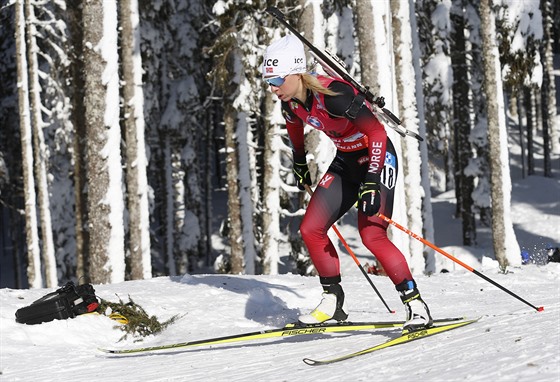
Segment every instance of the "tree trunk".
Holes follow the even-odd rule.
[[[453,72],[453,103],[455,150],[455,182],[458,214],[462,220],[463,244],[469,246],[476,245],[476,230],[474,216],[472,195],[474,188],[474,177],[466,172],[473,154],[472,146],[470,141],[471,125],[471,106],[469,100],[469,82],[464,78],[464,74],[468,73],[466,38],[465,34],[466,26],[464,11],[463,0],[455,0],[450,17],[453,28],[453,53],[451,57]]]
[[[473,206],[470,208],[475,216],[478,211],[480,218],[480,222],[488,228],[491,224],[490,178],[490,173],[488,160],[489,156],[486,107],[486,101],[482,90],[484,78],[482,64],[482,43],[478,34],[469,38],[470,48],[469,54],[470,58],[469,62],[470,90],[471,104],[473,118],[470,139],[472,146],[476,153],[475,158],[471,159],[469,167],[470,173],[476,180],[473,191]],[[475,8],[479,6],[477,1],[467,3],[467,30],[480,29],[480,20]]]
[[[66,48],[70,55],[69,76],[71,95],[71,119],[74,130],[72,151],[74,166],[73,182],[74,180],[76,248],[76,276],[78,280],[89,275],[89,231],[87,227],[87,192],[86,188],[87,180],[85,113],[84,97],[83,48],[82,5],[67,8],[69,22],[68,26],[70,38]]]
[[[555,128],[556,110],[556,94],[555,87],[552,42],[553,38],[552,33],[552,6],[549,0],[541,0],[540,2],[543,20],[543,42],[541,45],[540,55],[543,68],[543,78],[541,90],[542,101],[541,104],[543,120],[544,175],[546,177],[553,177],[552,170],[552,161],[551,154],[558,151],[558,132]]]
[[[171,203],[169,213],[172,218],[172,234],[173,240],[171,244],[170,252],[172,252],[177,274],[182,275],[188,273],[189,263],[188,252],[184,249],[183,242],[184,232],[190,228],[186,224],[186,217],[187,209],[186,205],[185,172],[182,162],[180,145],[181,139],[175,135],[173,130],[169,130],[167,136],[169,151],[169,166],[171,174],[171,194],[170,199]],[[194,230],[196,228],[190,227]]]
[[[15,17],[16,21],[16,55],[18,79],[18,103],[19,107],[23,170],[23,180],[25,207],[26,225],[27,262],[27,271],[28,283],[31,288],[39,288],[43,287],[43,280],[41,272],[40,254],[38,228],[36,206],[35,183],[33,175],[33,157],[32,136],[28,87],[28,66],[26,57],[25,28],[26,20],[24,10],[24,0],[18,0],[15,5],[16,7]]]
[[[410,15],[412,42],[412,64],[414,68],[415,76],[415,100],[418,113],[418,132],[420,136],[424,137],[425,141],[419,145],[420,150],[421,166],[420,170],[422,187],[424,194],[422,200],[422,209],[421,214],[423,230],[422,233],[424,238],[431,242],[435,242],[435,236],[433,218],[433,213],[431,199],[431,179],[429,165],[428,147],[426,143],[427,137],[425,99],[423,89],[422,66],[422,55],[416,13],[414,0],[409,0],[408,8]],[[435,250],[425,245],[423,251],[425,261],[425,265],[424,269],[427,274],[433,274],[436,270]]]
[[[121,36],[122,61],[124,109],[124,120],[126,140],[126,179],[128,195],[129,229],[129,249],[130,279],[142,279],[151,278],[151,262],[149,224],[148,189],[146,170],[146,153],[144,137],[143,91],[142,84],[142,67],[140,46],[138,0],[121,0],[120,5],[121,25],[122,29]]]
[[[372,7],[373,5],[371,1],[363,0],[356,0],[355,10],[356,24],[356,33],[359,45],[360,53],[360,63],[362,83],[366,86],[370,86],[374,94],[377,94],[377,90],[380,86],[377,76],[378,70],[378,61],[376,57],[375,40],[372,36],[374,27],[373,11]]]
[[[333,157],[329,152],[328,148],[333,146],[329,138],[321,132],[315,129],[307,129],[305,140],[305,145],[307,152],[314,156],[315,160],[308,163],[312,181],[317,182],[327,170],[330,163]],[[323,48],[325,47],[325,36],[320,34],[314,33],[316,28],[317,23],[322,24],[323,16],[321,12],[321,5],[317,2],[310,2],[303,0],[299,0],[303,10],[298,22],[298,29],[302,31],[303,35],[316,46]],[[302,203],[306,200],[304,196]],[[302,209],[305,206],[301,205]]]
[[[39,50],[36,39],[37,31],[35,24],[36,19],[33,5],[30,0],[26,0],[26,19],[29,20],[27,31],[27,45],[29,77],[29,84],[31,115],[33,133],[34,157],[34,171],[37,182],[38,206],[40,219],[42,251],[42,267],[45,273],[45,286],[51,288],[58,286],[57,268],[54,245],[50,209],[50,205],[47,174],[47,156],[43,129],[44,125],[41,114],[41,88],[39,82],[39,68],[37,54]]]
[[[207,127],[204,131],[205,137],[205,147],[204,164],[203,162],[205,176],[203,189],[204,195],[204,209],[203,211],[205,224],[204,228],[205,246],[205,260],[206,266],[210,266],[212,262],[212,231],[213,215],[212,202],[213,180],[212,164],[215,153],[214,150],[214,134],[216,119],[216,107],[212,107],[208,106],[209,111],[205,117]]]
[[[264,123],[265,134],[264,135],[263,170],[263,199],[264,203],[263,207],[263,246],[262,250],[263,256],[263,274],[278,275],[279,251],[280,203],[280,182],[278,178],[280,171],[280,152],[278,151],[280,136],[280,132],[277,124],[271,123],[270,118],[265,118]],[[264,107],[264,115],[268,116],[272,115],[273,105],[272,93],[267,92],[265,96]]]
[[[83,13],[84,41],[85,51],[84,56],[85,88],[86,134],[87,139],[88,211],[90,235],[90,277],[92,283],[110,283],[124,281],[124,250],[122,176],[120,146],[120,134],[118,100],[117,43],[117,21],[116,3],[99,0],[84,2]]]
[[[173,276],[177,275],[177,267],[173,251],[174,243],[174,190],[173,173],[172,156],[171,139],[168,132],[162,130],[159,135],[160,139],[160,146],[161,154],[160,167],[162,168],[160,182],[161,186],[161,197],[162,201],[161,214],[162,230],[163,242],[162,247],[166,273]]]
[[[418,131],[419,122],[417,109],[416,88],[410,85],[415,83],[415,74],[412,53],[412,31],[410,25],[410,11],[408,2],[399,0],[391,0],[392,24],[392,32],[395,56],[395,72],[398,102],[399,107],[398,112],[405,126],[412,131]],[[421,156],[419,142],[411,138],[406,138],[402,140],[403,148],[403,164],[404,184],[409,186],[404,188],[407,220],[407,225],[412,232],[423,232],[423,221],[422,217],[424,190],[421,186],[422,184]],[[412,272],[418,274],[423,273],[426,266],[423,251],[424,246],[417,240],[410,240],[409,245],[410,258],[409,265]]]
[[[523,102],[523,87],[521,85],[515,100],[516,104],[517,112],[517,122],[519,138],[520,147],[521,155],[521,175],[522,179],[526,179],[526,164],[525,141],[523,125],[523,106],[522,108]]]
[[[225,105],[226,109],[224,115],[226,159],[227,187],[228,191],[228,216],[229,234],[228,234],[231,250],[231,273],[236,274],[243,274],[243,253],[242,230],[243,232],[239,195],[238,172],[239,165],[237,154],[238,150],[235,136],[237,115],[235,109],[229,105]]]
[[[536,125],[535,116],[535,109],[533,92],[532,87],[528,86],[523,86],[524,102],[524,106],[526,114],[526,122],[527,144],[527,175],[535,175],[534,146],[534,126]]]
[[[507,136],[503,98],[502,84],[500,75],[501,71],[498,48],[495,39],[496,33],[494,15],[491,9],[491,0],[481,0],[480,6],[484,72],[485,73],[484,90],[486,96],[488,115],[488,129],[490,154],[492,209],[492,227],[494,252],[503,272],[508,265],[520,265],[520,248],[517,241],[509,212],[511,208],[511,180],[509,172],[509,161],[507,149]]]
[[[240,208],[242,227],[243,257],[243,273],[248,274],[255,274],[256,253],[255,246],[254,223],[253,219],[255,207],[256,209],[259,203],[258,195],[252,194],[252,190],[256,189],[256,184],[252,185],[251,179],[256,179],[256,174],[251,172],[256,166],[254,159],[256,154],[251,146],[252,136],[247,111],[241,110],[237,110],[236,127],[235,137],[238,154],[238,176]]]

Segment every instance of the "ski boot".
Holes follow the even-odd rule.
[[[403,332],[411,332],[420,330],[431,327],[434,324],[428,307],[421,297],[414,280],[406,280],[407,279],[395,286],[405,307],[407,315],[406,320],[403,326]]]
[[[349,315],[345,312],[344,301],[344,293],[342,288],[338,282],[333,284],[322,284],[323,290],[322,299],[318,306],[310,313],[299,317],[299,323],[306,325],[318,324],[333,319],[337,321],[344,321]]]

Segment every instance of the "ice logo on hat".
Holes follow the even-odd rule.
[[[298,38],[290,34],[273,43],[266,49],[262,66],[262,73],[263,77],[282,77],[290,74],[305,73],[306,71],[306,60],[304,48],[302,43]]]

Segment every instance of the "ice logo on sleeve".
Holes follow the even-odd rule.
[[[391,153],[387,151],[385,157],[385,161],[383,169],[381,173],[381,183],[388,189],[393,189],[396,185],[396,178],[397,173],[396,162],[396,157]]]

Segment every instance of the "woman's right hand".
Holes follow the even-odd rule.
[[[362,183],[359,190],[359,208],[361,212],[368,216],[372,216],[378,213],[380,208],[380,187],[378,181],[379,176],[376,175],[372,176],[368,174]]]
[[[299,161],[294,157],[293,170],[294,176],[296,180],[297,187],[301,190],[305,190],[305,185],[310,186],[312,185],[309,169],[307,164],[305,160],[301,161],[301,158]]]

